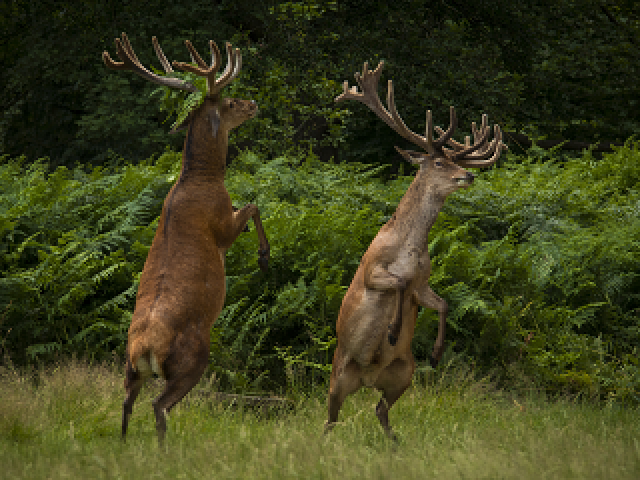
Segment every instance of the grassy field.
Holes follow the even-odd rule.
[[[305,395],[298,394],[294,412],[282,412],[263,417],[247,410],[236,410],[191,397],[170,413],[166,446],[158,448],[150,402],[163,385],[158,381],[143,390],[134,408],[127,444],[122,444],[119,437],[123,377],[118,368],[108,365],[92,366],[76,361],[28,377],[6,368],[0,371],[0,477],[4,479],[111,478],[341,478],[377,478],[560,479],[571,478],[640,479],[640,413],[637,407],[604,406],[568,399],[547,401],[538,396],[516,398],[459,374],[444,373],[427,387],[415,385],[396,404],[389,415],[399,438],[397,445],[387,440],[372,411],[379,395],[367,390],[348,398],[341,414],[342,423],[326,436],[321,433],[326,414],[324,389]]]

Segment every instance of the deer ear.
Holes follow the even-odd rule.
[[[217,106],[211,110],[209,114],[209,119],[211,123],[212,129],[212,133],[214,138],[216,137],[219,129],[220,123],[220,115],[218,107]]]
[[[413,164],[420,164],[427,158],[427,154],[410,150],[404,150],[396,146],[395,148],[403,157],[406,160]]]

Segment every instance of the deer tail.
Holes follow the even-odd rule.
[[[165,358],[157,354],[156,349],[151,346],[145,339],[137,339],[136,341],[132,342],[129,353],[129,359],[132,369],[140,374],[143,378],[155,374],[164,378],[164,374],[161,366],[164,359]]]
[[[133,369],[133,370],[137,371],[138,367],[138,360],[142,357],[147,353],[149,349],[143,339],[137,338],[130,344],[129,349],[129,360]]]

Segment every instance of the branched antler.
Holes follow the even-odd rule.
[[[233,49],[230,43],[226,43],[228,62],[224,72],[217,80],[216,75],[222,62],[220,52],[215,42],[209,40],[209,45],[212,56],[211,65],[205,63],[188,39],[185,43],[190,54],[192,60],[197,66],[182,62],[173,61],[173,66],[182,70],[207,78],[207,95],[215,96],[237,76],[241,68],[241,54],[238,48]],[[190,82],[175,78],[156,75],[144,67],[139,61],[126,35],[123,31],[122,40],[115,38],[117,53],[121,62],[113,61],[108,52],[104,51],[102,55],[103,60],[107,67],[117,70],[129,70],[150,81],[160,85],[192,92],[198,92],[197,87]],[[163,52],[155,36],[151,39],[155,52],[166,73],[172,73],[173,69]]]
[[[435,127],[436,132],[440,135],[437,141],[433,139],[433,124],[431,110],[426,111],[426,131],[424,136],[415,133],[408,128],[398,113],[395,105],[392,79],[388,81],[387,103],[388,109],[384,107],[378,95],[378,82],[385,62],[381,61],[374,71],[368,70],[368,63],[364,62],[362,74],[355,72],[355,78],[362,92],[358,92],[356,85],[350,88],[347,80],[343,85],[343,93],[334,100],[339,101],[349,99],[358,101],[366,105],[391,128],[407,140],[422,148],[431,155],[437,154],[447,156],[463,167],[485,167],[494,163],[499,157],[502,149],[508,148],[502,142],[502,135],[498,124],[494,128],[495,136],[491,143],[487,143],[490,132],[486,113],[482,118],[482,125],[478,131],[475,122],[471,124],[475,143],[471,144],[468,136],[464,145],[451,138],[457,126],[457,119],[454,107],[450,106],[450,124],[446,131],[439,127]],[[453,149],[445,148],[445,144],[449,145]]]

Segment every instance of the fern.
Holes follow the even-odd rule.
[[[448,355],[469,358],[480,372],[493,372],[499,381],[508,382],[514,365],[525,375],[550,392],[571,390],[622,401],[638,401],[640,381],[637,347],[640,343],[640,215],[640,167],[638,145],[630,144],[596,162],[589,154],[563,163],[508,157],[501,167],[479,173],[472,189],[451,194],[430,233],[431,287],[449,303]],[[256,229],[239,237],[226,255],[227,289],[226,305],[211,333],[211,364],[224,388],[239,390],[259,388],[275,390],[291,382],[291,370],[325,382],[335,341],[335,323],[343,297],[364,252],[383,223],[389,218],[413,178],[404,175],[386,182],[379,178],[385,167],[322,163],[313,155],[269,157],[246,151],[229,167],[226,183],[234,204],[257,203],[272,247],[269,272],[258,269]],[[123,353],[127,329],[134,306],[138,278],[154,234],[164,197],[177,177],[180,155],[167,152],[156,160],[112,170],[59,169],[47,176],[44,162],[24,168],[19,158],[0,163],[0,306],[3,313],[0,336],[16,362],[45,361],[59,354],[85,354],[100,358]],[[429,357],[437,331],[437,312],[420,310],[412,349],[420,364]]]
[[[160,97],[160,111],[167,111],[166,123],[175,113],[178,119],[172,124],[172,129],[179,125],[186,119],[190,112],[194,110],[203,103],[206,93],[206,78],[189,72],[173,72],[165,76],[179,78],[196,86],[199,90],[195,92],[189,92],[166,87],[160,87],[152,91],[149,96],[155,96]],[[163,72],[152,67],[155,74],[164,75]]]

